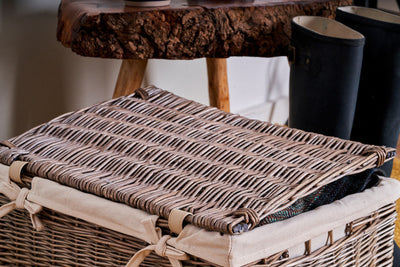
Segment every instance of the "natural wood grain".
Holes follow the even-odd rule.
[[[113,98],[128,95],[132,93],[137,89],[141,87],[141,85],[144,75],[147,63],[147,59],[141,59],[137,60],[133,59],[123,60],[121,66],[113,96]]]
[[[171,59],[189,59],[205,57],[216,58],[225,58],[231,56],[257,56],[261,57],[286,55],[287,47],[289,42],[291,18],[297,15],[315,15],[332,17],[337,6],[351,4],[351,0],[266,0],[244,1],[198,1],[172,0],[169,7],[145,8],[125,7],[123,0],[62,0],[59,10],[58,33],[58,40],[80,55],[98,57],[126,59],[160,58]]]
[[[227,66],[226,59],[216,58],[206,58],[207,63],[208,83],[210,106],[216,107],[224,111],[230,112],[229,91],[227,75]]]

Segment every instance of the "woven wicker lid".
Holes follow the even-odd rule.
[[[395,149],[373,146],[302,131],[246,118],[225,112],[188,100],[154,87],[147,87],[132,95],[115,99],[64,115],[0,144],[0,162],[9,165],[16,160],[27,161],[26,172],[31,176],[40,176],[114,201],[121,202],[167,219],[173,208],[189,212],[184,221],[211,230],[233,234],[238,232],[238,226],[252,229],[262,219],[291,205],[297,200],[346,175],[357,173],[381,165],[395,155]]]

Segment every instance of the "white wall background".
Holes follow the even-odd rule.
[[[20,133],[55,116],[76,108],[107,98],[110,91],[105,89],[112,86],[118,62],[106,61],[101,61],[97,59],[90,59],[77,56],[61,46],[56,40],[57,5],[56,1],[43,1],[43,5],[35,5],[35,1],[29,0],[24,1],[2,0],[0,4],[1,8],[0,27],[0,139],[4,139]]]
[[[266,103],[274,103],[279,100],[287,100],[288,95],[289,77],[289,66],[286,57],[269,58],[233,57],[227,59],[228,76],[228,80],[230,95],[231,112],[238,113],[245,113],[254,117],[266,120],[270,118],[270,110],[273,105]],[[207,72],[205,59],[199,59],[195,60],[180,60],[176,61],[166,60],[150,60],[144,83],[147,84],[153,84],[187,98],[193,99],[202,103],[208,104]],[[282,124],[287,118],[287,113],[283,112],[284,119],[278,120]]]
[[[56,41],[57,12],[59,1],[49,0],[0,0],[0,140],[8,138],[21,133],[60,114],[111,98],[121,61],[110,59],[87,58],[76,55]],[[267,59],[263,58],[229,58],[228,63],[228,76],[229,80],[232,112],[244,111],[245,114],[263,119],[270,119],[270,111],[273,105],[264,105],[268,100],[287,99],[288,77],[289,69],[286,58]],[[149,60],[144,84],[153,84],[187,98],[208,104],[207,76],[205,59],[189,60]],[[283,111],[282,118],[286,118],[288,112]]]

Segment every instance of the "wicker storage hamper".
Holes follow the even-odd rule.
[[[395,150],[391,148],[372,146],[320,135],[249,119],[208,107],[179,97],[155,87],[136,90],[133,95],[104,102],[79,111],[66,114],[21,135],[0,143],[0,266],[239,266],[391,266],[394,223],[396,216],[394,203],[400,195],[400,182],[384,177],[373,187],[312,210],[278,221],[275,214],[285,215],[285,210],[304,198],[318,192],[325,186],[345,176],[359,173],[382,164],[394,156]]]

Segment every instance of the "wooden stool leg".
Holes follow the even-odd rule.
[[[224,111],[230,112],[229,95],[229,90],[227,76],[227,66],[225,58],[206,58],[207,64],[208,82],[210,106],[216,107]]]
[[[147,59],[131,59],[127,60],[123,60],[121,66],[113,96],[113,98],[128,95],[132,93],[137,89],[140,88],[143,78],[147,63]]]

